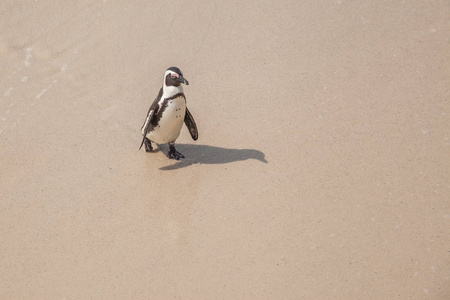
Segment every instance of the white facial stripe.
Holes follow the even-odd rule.
[[[170,70],[167,70],[165,73],[164,77],[165,77],[169,74],[174,75],[177,77],[179,77],[179,73],[178,75],[177,73]],[[181,75],[182,76],[183,76],[182,72]]]

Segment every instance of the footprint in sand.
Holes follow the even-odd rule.
[[[16,88],[14,87],[10,87],[4,94],[5,98],[6,97],[10,96],[11,92]]]
[[[26,50],[26,54],[24,63],[26,67],[32,66],[31,65],[31,61],[30,61],[32,57],[31,51],[34,49],[32,47],[28,47]]]

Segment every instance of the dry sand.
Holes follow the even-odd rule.
[[[2,1],[0,5],[0,170],[0,299],[450,299],[450,159],[450,6],[448,1],[97,1]],[[191,84],[185,88],[188,105],[197,122],[201,138],[194,143],[185,127],[177,142],[186,159],[178,162],[166,158],[167,147],[150,154],[138,149],[141,139],[140,131],[147,109],[159,90],[165,68],[178,65]]]

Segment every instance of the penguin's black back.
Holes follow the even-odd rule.
[[[166,70],[168,70],[172,71],[180,75],[182,75],[182,73],[180,69],[176,67],[171,67]]]

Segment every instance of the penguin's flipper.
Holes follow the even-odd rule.
[[[146,136],[148,132],[151,122],[151,120],[154,114],[154,110],[150,110],[147,117],[145,122],[141,129],[141,131],[143,135],[143,139],[139,148],[139,150],[141,149],[143,144],[146,139]]]
[[[139,148],[139,151],[144,143],[147,134],[151,128],[151,122],[154,115],[158,112],[159,108],[158,102],[161,97],[162,97],[163,93],[163,88],[161,88],[157,96],[150,107],[145,121],[141,129],[141,131],[143,135],[143,139]]]
[[[188,129],[190,134],[194,141],[198,139],[198,130],[195,122],[194,119],[189,111],[186,106],[186,111],[184,121]]]

